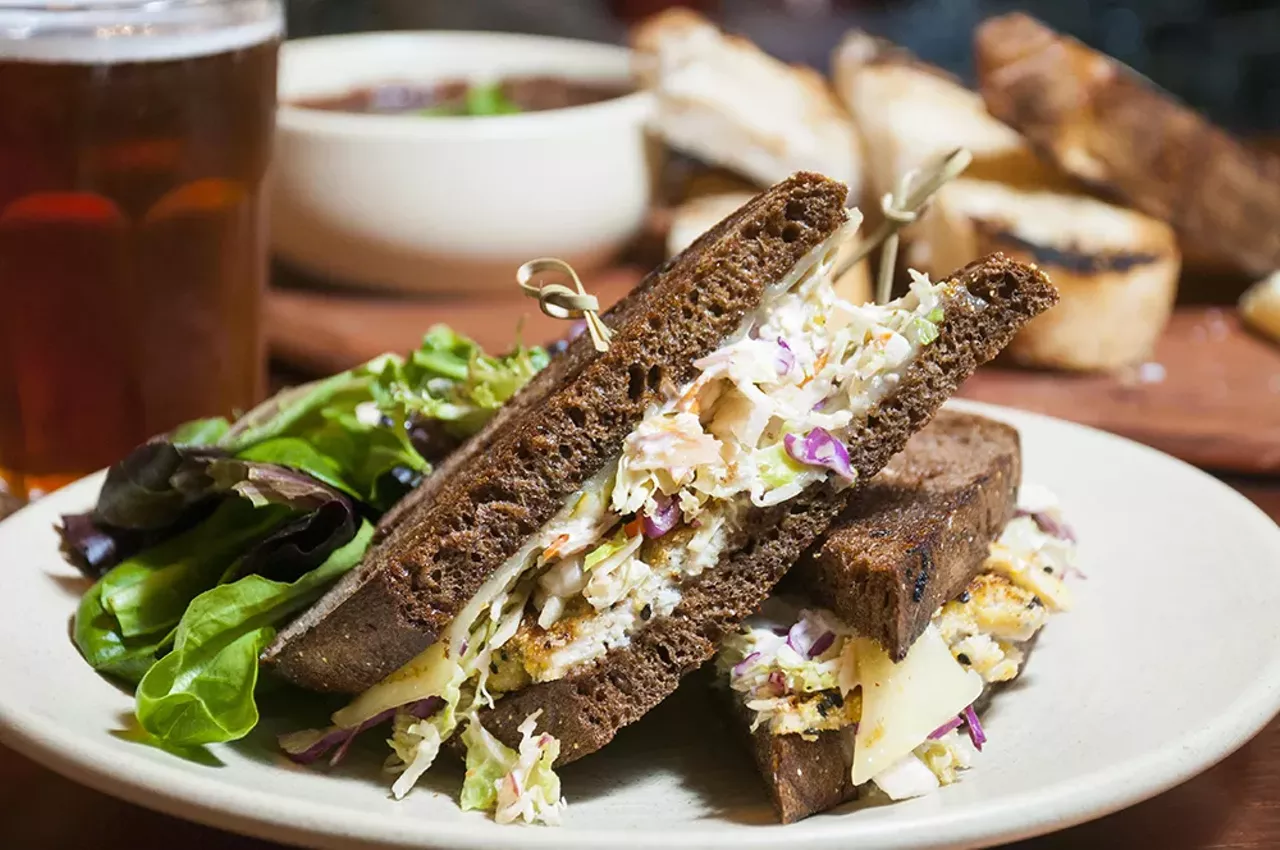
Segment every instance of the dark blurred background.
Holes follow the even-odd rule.
[[[624,41],[627,24],[668,6],[686,5],[707,13],[727,29],[748,36],[766,50],[787,61],[807,63],[825,72],[830,52],[847,28],[860,27],[899,43],[965,79],[971,79],[971,35],[975,25],[988,16],[1020,8],[1122,60],[1224,126],[1245,134],[1280,134],[1280,2],[1255,0],[1048,0],[1009,3],[1002,0],[712,0],[680,3],[663,0],[289,0],[289,29],[294,37],[360,30],[416,28],[507,30],[609,41]]]

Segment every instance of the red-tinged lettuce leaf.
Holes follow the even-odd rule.
[[[245,575],[259,575],[277,582],[292,583],[327,560],[331,554],[351,541],[355,536],[361,521],[351,501],[343,496],[327,502],[310,512],[288,521],[252,548],[232,569],[223,581],[233,581]]]
[[[163,438],[141,445],[109,470],[94,511],[94,518],[100,525],[139,531],[157,531],[172,527],[196,504],[211,495],[212,482],[205,473],[210,461],[223,455],[222,451],[206,447],[177,445]]]
[[[105,486],[97,508],[90,513],[64,516],[60,528],[63,552],[86,576],[97,579],[118,563],[195,525],[230,495],[246,499],[255,506],[277,505],[286,507],[300,515],[309,515],[334,502],[340,505],[312,523],[330,529],[336,541],[323,550],[313,529],[307,533],[307,548],[320,551],[319,564],[329,552],[348,541],[354,533],[356,506],[345,493],[305,471],[275,464],[222,456],[203,448],[189,449],[155,440],[136,451],[114,469],[118,478]],[[318,454],[313,459],[293,445],[287,456],[301,465],[313,464],[321,475],[339,484]],[[140,527],[109,521],[103,514],[127,521],[146,522]],[[343,533],[335,531],[350,514]],[[168,524],[150,527],[164,517]],[[113,507],[104,512],[104,503]]]

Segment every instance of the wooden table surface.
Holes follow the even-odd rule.
[[[1106,818],[1045,837],[1011,845],[1019,850],[1065,850],[1088,847],[1092,850],[1211,850],[1240,850],[1280,848],[1280,723],[1278,719],[1238,752],[1204,774],[1156,798]],[[167,847],[176,850],[268,850],[276,845],[173,819],[120,801],[78,785],[0,746],[0,849],[35,850],[70,848],[77,850],[148,850]],[[1240,490],[1280,523],[1280,480],[1229,478],[1228,483]]]

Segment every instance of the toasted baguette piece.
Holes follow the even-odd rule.
[[[849,185],[853,199],[859,196],[862,175],[860,145],[851,119],[837,102],[822,76],[807,68],[789,66],[769,56],[747,40],[723,34],[709,20],[690,10],[674,8],[647,19],[633,31],[637,76],[643,86],[653,91],[658,101],[654,128],[670,146],[706,162],[734,170],[766,187],[798,170],[813,169]]]
[[[1012,187],[993,182],[960,179],[940,190],[932,210],[915,234],[917,239],[928,246],[929,269],[944,269],[997,250],[1024,262],[1037,264],[1050,274],[1062,297],[1057,307],[1029,323],[1008,348],[1009,357],[1024,365],[1075,370],[1108,370],[1148,359],[1172,311],[1179,279],[1180,257],[1174,233],[1166,224],[1144,215],[1081,195]]]
[[[836,614],[860,634],[877,639],[895,661],[901,661],[941,605],[962,591],[982,567],[991,543],[1013,516],[1021,473],[1019,433],[1010,426],[975,415],[942,410],[929,427],[919,432],[873,481],[859,491],[820,543],[800,561],[787,579],[786,590],[801,593]]]
[[[666,243],[668,256],[674,256],[687,247],[701,234],[732,213],[753,197],[753,193],[729,192],[721,194],[710,194],[693,197],[676,208],[672,217]],[[853,266],[835,282],[835,288],[839,296],[855,304],[864,304],[872,299],[868,262],[864,259]],[[837,263],[843,262],[843,258],[856,248],[856,240],[850,240],[843,245],[837,257]]]
[[[1040,151],[1065,171],[1156,218],[1168,222],[1195,252],[1260,277],[1280,267],[1280,158],[1248,148],[1117,61],[1053,31],[1029,16],[1016,13],[989,19],[977,30],[975,48],[980,89],[989,111],[1021,132]]]
[[[839,98],[852,115],[865,143],[869,188],[877,197],[893,190],[899,177],[930,159],[962,146],[969,149],[974,159],[966,174],[1009,182],[1046,185],[1062,181],[1059,172],[1041,162],[1017,132],[989,114],[980,96],[943,70],[922,61],[907,50],[856,29],[846,34],[832,55],[832,79]]]
[[[674,690],[680,679],[711,657],[722,639],[759,607],[774,584],[821,535],[859,487],[836,492],[829,484],[812,486],[782,505],[750,509],[715,567],[684,579],[680,586],[681,600],[670,616],[654,617],[623,646],[612,649],[594,665],[557,680],[535,684],[507,695],[479,716],[485,727],[510,746],[520,740],[518,725],[534,711],[542,710],[538,727],[556,736],[563,745],[558,763],[567,763],[596,750],[613,738],[619,728],[635,721]],[[950,279],[963,285],[965,293],[947,298],[939,335],[907,369],[899,383],[848,439],[848,452],[859,481],[868,481],[932,418],[941,405],[977,366],[995,356],[1027,320],[1050,306],[1057,296],[1043,272],[996,254],[958,271]]]
[[[1239,309],[1242,317],[1247,324],[1275,341],[1280,343],[1280,271],[1277,271],[1252,286],[1239,300]]]
[[[893,191],[901,177],[924,163],[962,146],[974,156],[966,176],[1027,186],[1068,190],[1071,184],[1058,170],[1042,162],[1018,133],[989,114],[980,96],[944,71],[917,59],[909,51],[856,29],[847,33],[833,54],[831,73],[837,94],[852,115],[863,139],[868,178],[866,206],[870,222],[879,213],[879,198]],[[912,238],[918,227],[905,230],[907,264],[941,271],[959,266],[933,262],[928,243]],[[972,254],[961,261],[966,262],[982,254]]]
[[[683,385],[697,374],[692,362],[714,350],[758,306],[766,290],[845,223],[845,186],[819,175],[801,173],[764,192],[644,280],[633,293],[605,314],[616,335],[607,352],[597,355],[585,335],[573,342],[560,360],[531,381],[494,420],[430,481],[429,489],[388,519],[382,539],[370,548],[362,563],[264,654],[264,662],[283,677],[310,690],[357,693],[373,685],[425,649],[498,567],[559,510],[565,499],[618,454],[623,440],[668,384]]]

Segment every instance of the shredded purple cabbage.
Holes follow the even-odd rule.
[[[847,448],[824,428],[816,427],[802,438],[794,434],[787,434],[784,438],[784,446],[790,456],[801,463],[828,468],[851,482],[856,476],[851,464]]]
[[[1048,512],[1038,511],[1029,511],[1018,509],[1015,514],[1016,517],[1031,517],[1041,531],[1050,536],[1071,543],[1077,543],[1077,538],[1073,529],[1068,524],[1057,519]]]
[[[834,632],[826,631],[811,645],[808,658],[815,658],[821,655],[831,647],[836,637]]]
[[[679,505],[675,499],[667,497],[660,493],[655,493],[654,498],[656,509],[654,513],[643,517],[643,528],[645,536],[649,538],[659,538],[674,528],[681,516]]]
[[[746,670],[752,661],[760,657],[761,653],[758,651],[753,651],[742,659],[742,660],[733,666],[732,671],[732,676],[741,676]]]
[[[972,705],[964,709],[963,716],[966,724],[970,739],[976,749],[981,752],[983,745],[987,742],[987,737]]]
[[[790,347],[784,339],[778,339],[777,343],[779,347],[775,357],[775,364],[779,375],[786,375],[793,369],[796,364],[796,358]]]
[[[927,736],[931,740],[938,740],[959,727],[963,721],[961,716],[958,715],[936,729]]]
[[[330,766],[336,766],[345,756],[353,740],[361,733],[391,720],[398,709],[386,709],[353,728],[332,727],[313,739],[305,733],[294,733],[280,736],[278,741],[281,748],[290,759],[299,764],[308,765],[322,758],[333,749],[334,753],[329,762]],[[440,697],[432,696],[400,707],[419,719],[427,719],[444,705]]]
[[[829,630],[815,631],[816,623],[812,623],[806,618],[802,617],[787,631],[787,644],[799,655],[804,658],[814,658],[826,651],[834,642],[835,634]]]

